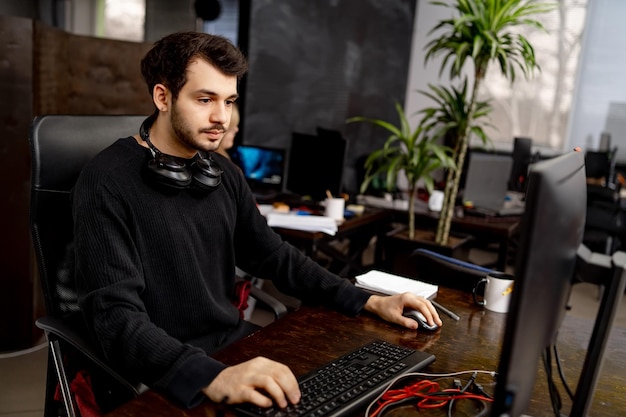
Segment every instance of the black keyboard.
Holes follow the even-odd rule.
[[[298,379],[301,392],[301,401],[296,405],[291,405],[283,409],[277,407],[263,408],[248,404],[236,406],[237,414],[256,417],[337,417],[356,412],[376,398],[393,378],[408,372],[414,372],[423,368],[435,360],[433,355],[383,341],[374,341],[326,364]]]

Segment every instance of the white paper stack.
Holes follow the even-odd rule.
[[[407,278],[384,272],[375,270],[371,271],[356,277],[356,286],[368,290],[384,294],[391,295],[397,294],[405,292],[410,292],[426,298],[432,298],[437,294],[438,286],[420,281]]]
[[[276,227],[299,230],[314,232],[322,232],[330,235],[334,235],[337,233],[338,227],[335,220],[327,216],[307,215],[299,215],[291,213],[267,213],[266,216],[268,225],[271,227]]]

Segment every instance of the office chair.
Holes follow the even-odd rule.
[[[620,183],[616,181],[615,168],[617,150],[615,146],[611,151],[587,151],[585,155],[585,165],[587,181],[587,212],[583,242],[590,248],[596,252],[604,253],[609,255],[620,249],[626,233],[626,218],[619,199]]]
[[[414,261],[416,276],[420,280],[445,287],[457,289],[468,292],[472,292],[479,281],[483,278],[492,273],[502,274],[502,272],[441,254],[427,249],[419,248],[414,251],[411,255],[411,259]]]
[[[73,384],[74,375],[83,368],[89,371],[96,397],[97,408],[106,411],[138,395],[145,387],[131,380],[108,364],[92,339],[79,312],[73,278],[73,222],[71,213],[70,192],[84,165],[101,150],[120,138],[129,136],[137,132],[145,116],[115,115],[47,115],[37,117],[33,120],[29,137],[32,161],[30,224],[40,280],[45,301],[46,316],[38,319],[35,324],[45,332],[49,346],[49,352],[44,417],[59,416],[59,408],[65,408],[65,413],[71,417],[79,415],[79,409],[92,406],[94,398],[78,395]],[[248,290],[259,301],[273,308],[276,319],[286,314],[286,307],[254,286],[243,285],[243,296],[247,296]],[[61,395],[61,402],[54,398],[58,384]]]
[[[586,178],[603,179],[606,187],[611,188],[615,187],[615,177],[614,179],[617,150],[617,146],[612,149],[604,151],[587,151],[585,154],[585,168]]]
[[[528,174],[529,165],[532,159],[532,139],[524,137],[515,137],[514,142],[512,155],[513,163],[508,185],[508,189],[512,191],[524,192],[526,187],[526,182]]]

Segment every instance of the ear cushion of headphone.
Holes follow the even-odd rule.
[[[209,190],[215,188],[221,184],[221,176],[223,171],[219,165],[209,157],[210,158],[204,158],[198,155],[192,164],[191,167],[194,183],[197,187]]]
[[[160,183],[169,186],[177,188],[186,188],[192,183],[192,176],[183,161],[179,161],[174,157],[164,154],[160,154],[148,162],[147,167],[153,178]]]

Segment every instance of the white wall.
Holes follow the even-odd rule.
[[[602,132],[606,129],[610,103],[626,103],[626,0],[594,0],[588,2],[588,12],[573,108],[571,112],[568,139],[564,150],[579,146],[585,148],[596,149]],[[626,162],[626,120],[622,120],[623,130],[611,132],[613,144],[619,146],[618,160]],[[608,125],[614,125],[614,120]]]
[[[418,92],[419,90],[428,91],[428,84],[449,84],[448,72],[444,72],[439,80],[439,69],[442,60],[441,57],[431,58],[425,67],[424,61],[425,55],[425,47],[429,40],[428,33],[440,20],[444,19],[450,15],[450,11],[446,8],[441,6],[433,5],[428,1],[418,1],[413,30],[412,50],[407,85],[405,104],[405,108],[406,114],[410,116],[432,103],[429,99]],[[416,115],[409,119],[412,126],[416,126],[419,119]]]

